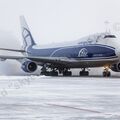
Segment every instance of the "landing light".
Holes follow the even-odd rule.
[[[109,69],[111,67],[107,66],[104,66],[105,69]]]

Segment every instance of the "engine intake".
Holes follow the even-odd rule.
[[[120,72],[120,62],[111,66],[111,70],[115,72]]]
[[[27,72],[31,73],[36,71],[37,69],[37,64],[35,62],[29,61],[27,61],[23,63],[21,67],[25,72]]]

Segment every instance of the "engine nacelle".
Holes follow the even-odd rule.
[[[21,68],[26,72],[27,72],[31,73],[37,70],[37,64],[34,62],[30,61],[26,61],[22,64]]]
[[[120,72],[120,62],[116,64],[114,64],[111,66],[111,70],[115,72]]]

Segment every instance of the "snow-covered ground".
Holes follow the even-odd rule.
[[[90,78],[76,77],[48,77],[42,76],[36,77],[38,76],[20,77],[13,77],[1,76],[0,79],[0,120],[120,120],[120,79],[114,77],[110,78],[88,77]]]

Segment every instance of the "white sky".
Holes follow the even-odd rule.
[[[13,33],[21,42],[21,34],[19,21],[19,17],[20,15],[24,15],[31,30],[34,38],[37,43],[40,44],[50,43],[55,42],[66,41],[75,40],[81,37],[88,35],[92,33],[100,32],[104,32],[105,31],[105,27],[104,23],[107,19],[108,20],[112,23],[116,22],[120,22],[120,0],[0,0],[0,30],[4,30],[13,32]]]

